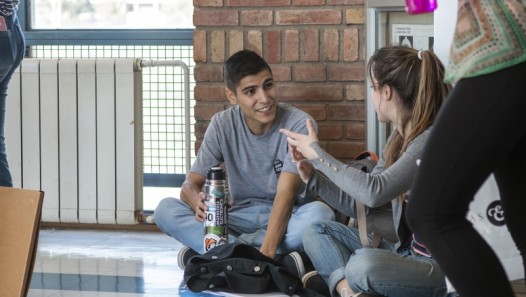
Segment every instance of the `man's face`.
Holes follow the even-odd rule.
[[[226,93],[227,97],[231,103],[239,105],[245,117],[246,123],[253,134],[260,135],[270,129],[276,117],[277,108],[276,91],[275,83],[271,74],[267,69],[257,74],[244,77],[240,82],[236,89],[236,94],[227,88]]]

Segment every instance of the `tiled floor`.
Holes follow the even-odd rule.
[[[39,238],[37,255],[36,259],[28,297],[195,297],[220,296],[262,296],[260,295],[241,295],[209,293],[193,293],[183,288],[179,289],[183,276],[183,271],[177,266],[177,254],[182,244],[160,232],[142,231],[111,231],[76,229],[41,229]],[[523,281],[514,282],[515,286],[516,296],[526,296]],[[287,296],[279,293],[269,293],[265,296]]]
[[[183,277],[183,271],[177,266],[177,254],[181,244],[160,232],[133,231],[113,231],[58,229],[41,229],[39,238],[37,255],[29,293],[28,297],[75,297],[79,296],[118,297],[126,297],[211,296],[208,294],[195,294],[178,289]]]
[[[259,296],[288,297],[280,293],[270,293],[261,295],[218,293],[213,292],[193,293],[184,288],[180,288],[183,277],[183,271],[177,266],[177,253],[182,246],[179,242],[160,232],[148,231],[128,231],[72,229],[60,228],[40,229],[37,253],[28,297],[200,297],[219,296],[242,297]]]

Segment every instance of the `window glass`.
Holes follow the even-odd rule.
[[[159,0],[33,0],[32,29],[172,29],[193,28],[193,1]]]

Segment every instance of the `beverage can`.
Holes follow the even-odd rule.
[[[213,167],[207,172],[207,176],[205,186],[205,194],[206,196],[205,203],[208,209],[205,213],[204,230],[204,251],[206,252],[217,246],[228,242],[228,228],[227,224],[228,214],[228,196],[225,173],[223,169],[219,167]]]
[[[406,0],[406,11],[410,14],[416,14],[429,13],[434,12],[437,7],[437,0]]]

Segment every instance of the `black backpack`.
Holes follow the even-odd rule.
[[[184,281],[189,290],[193,292],[200,292],[205,290],[231,292],[251,294],[259,294],[267,292],[279,291],[290,296],[294,294],[301,296],[308,296],[317,297],[322,296],[311,290],[304,288],[299,277],[288,270],[277,261],[262,254],[257,248],[241,243],[228,243],[216,247],[202,255],[193,256],[188,262],[184,271]]]

